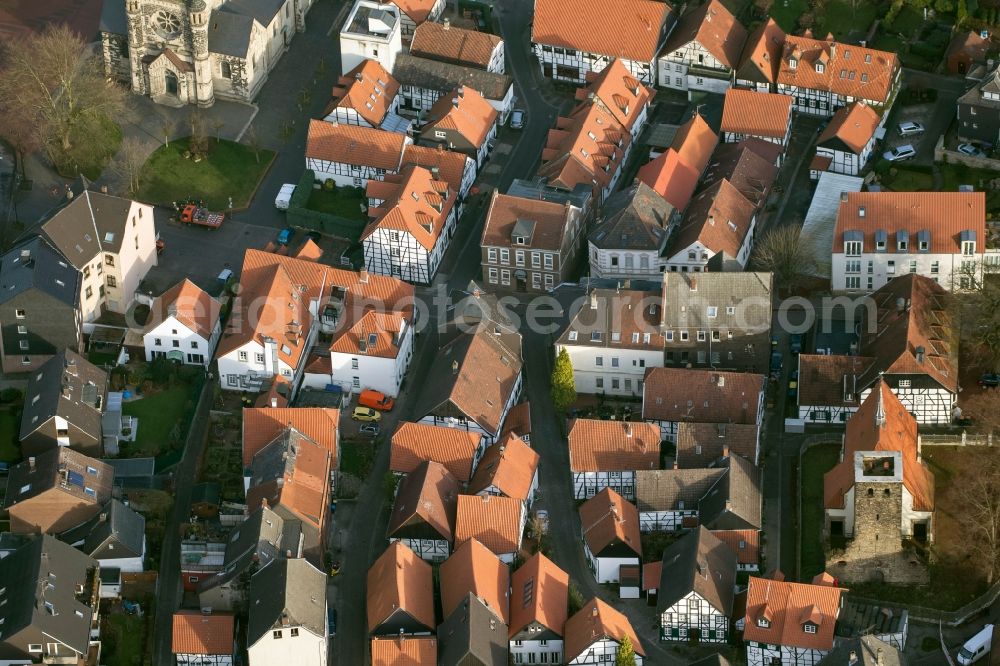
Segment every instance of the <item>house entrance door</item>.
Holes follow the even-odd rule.
[[[166,93],[175,96],[178,94],[178,81],[177,76],[172,70],[165,70],[164,77]]]

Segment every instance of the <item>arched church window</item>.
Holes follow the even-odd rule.
[[[171,39],[178,36],[181,31],[181,23],[178,16],[165,10],[161,10],[155,13],[152,19],[154,29],[159,35],[165,39]]]
[[[222,61],[220,67],[222,77],[227,79],[231,79],[232,75],[231,68],[231,64],[227,61]]]

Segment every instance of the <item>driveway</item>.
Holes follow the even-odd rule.
[[[938,91],[936,101],[925,108],[918,108],[925,105],[907,106],[895,105],[886,126],[888,130],[886,144],[891,147],[905,143],[913,143],[918,153],[911,163],[926,166],[933,165],[934,146],[938,138],[946,132],[956,113],[956,99],[966,90],[966,84],[963,78],[946,76],[909,69],[903,69],[903,87],[912,89],[919,88],[932,89]],[[906,120],[918,120],[925,124],[925,134],[920,137],[912,137],[904,140],[896,135],[895,128],[898,123]]]

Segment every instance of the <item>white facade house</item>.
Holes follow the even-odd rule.
[[[1000,256],[985,250],[985,192],[933,192],[901,193],[887,192],[847,192],[841,198],[832,248],[831,287],[836,292],[870,293],[882,287],[895,277],[912,273],[926,277],[950,291],[971,289],[981,282],[985,265]]]
[[[221,334],[221,304],[186,278],[180,283],[155,299],[150,307],[150,316],[143,334],[143,342],[147,363],[161,356],[184,364],[207,367],[212,360],[216,346]]]
[[[363,63],[367,58],[379,62],[385,70],[392,73],[397,55],[403,51],[401,18],[399,9],[391,3],[382,4],[371,0],[357,0],[341,30],[339,36],[342,70],[342,74],[347,74]]]
[[[479,92],[498,113],[500,125],[504,124],[512,111],[514,102],[513,78],[507,75],[402,53],[396,60],[393,76],[400,82],[401,108],[403,113],[420,116],[434,105],[441,96],[448,94],[460,86],[467,86]]]
[[[642,666],[647,653],[627,617],[600,599],[595,597],[567,620],[565,627],[565,644],[567,648],[564,662],[570,666],[604,666],[615,662],[618,648],[627,636],[633,647],[636,666]]]
[[[685,91],[701,91],[722,94],[730,87],[733,71],[737,66],[747,34],[745,29],[719,0],[711,0],[682,16],[671,33],[658,60],[658,84],[662,87]]]
[[[874,153],[879,128],[885,121],[886,116],[881,116],[863,102],[859,101],[846,106],[837,111],[818,139],[816,147],[816,157],[811,168],[811,177],[818,178],[820,172],[825,171],[855,176],[863,170]]]
[[[377,60],[365,59],[355,68],[339,79],[332,92],[331,99],[323,113],[323,120],[332,123],[338,123],[384,129],[405,134],[409,132],[411,123],[397,114],[400,101],[398,94],[399,84]]]
[[[605,202],[602,211],[603,220],[589,233],[588,242],[591,275],[596,278],[621,279],[662,280],[662,271],[660,255],[679,216],[671,205],[646,183],[640,181],[614,194]]]
[[[306,168],[313,170],[317,182],[322,183],[330,179],[339,187],[365,187],[370,180],[383,180],[387,174],[398,173],[405,149],[412,143],[412,139],[404,134],[361,126],[330,123],[318,120],[310,120],[305,156]]]
[[[423,22],[415,31],[408,52],[414,56],[482,69],[488,72],[499,74],[505,74],[505,48],[503,38],[488,32],[452,26],[449,18],[445,18],[440,22]]]
[[[150,269],[157,265],[156,240],[152,206],[138,202],[85,190],[42,225],[41,232],[69,263],[81,273],[79,310],[85,334],[93,331],[95,321],[105,310],[123,315],[135,299],[135,291]]]
[[[735,260],[742,268],[747,265],[752,251],[756,228],[757,207],[727,179],[722,179],[695,197],[691,202],[676,232],[668,243],[662,259],[666,272],[704,272],[710,259],[720,253]]]
[[[248,666],[271,666],[282,663],[292,663],[305,666],[325,666],[328,662],[329,631],[327,615],[327,594],[326,575],[303,558],[273,560],[251,577],[248,605],[249,617],[247,628]]]
[[[446,0],[390,0],[398,9],[401,19],[401,31],[405,40],[410,41],[417,27],[427,22],[437,21],[441,16],[446,6]]]
[[[600,492],[583,503],[579,508],[585,559],[599,584],[621,582],[620,571],[622,566],[640,566],[642,550],[637,508],[609,487]]]

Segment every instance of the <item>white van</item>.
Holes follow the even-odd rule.
[[[289,207],[291,198],[296,188],[295,184],[286,183],[282,185],[278,194],[275,200],[275,207],[280,210],[287,210]]]
[[[957,656],[957,661],[959,665],[966,666],[978,661],[990,651],[994,625],[989,623],[979,632],[967,641],[960,650]]]

